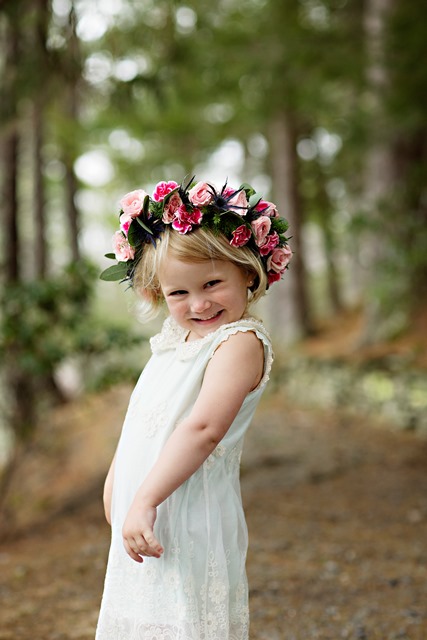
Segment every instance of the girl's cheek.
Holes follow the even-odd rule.
[[[171,299],[167,301],[167,305],[170,312],[176,313],[180,313],[179,312],[182,307],[182,302],[179,301],[174,299]]]
[[[169,311],[173,311],[172,310],[174,307],[173,300],[169,299],[165,299],[166,305]]]

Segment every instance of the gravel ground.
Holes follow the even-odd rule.
[[[248,435],[242,467],[242,488],[250,535],[248,573],[251,592],[251,640],[427,640],[427,441],[412,432],[396,433],[379,424],[363,423],[355,417],[289,408],[279,394],[266,396]],[[18,485],[12,488],[11,501],[20,533],[6,539],[0,548],[0,640],[88,640],[94,637],[110,535],[103,518],[100,497],[101,477],[109,461],[129,392],[125,387],[85,401],[76,407],[62,409],[45,429],[41,442],[28,459]]]

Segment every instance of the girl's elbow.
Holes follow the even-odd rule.
[[[208,422],[199,424],[197,429],[200,435],[201,442],[202,442],[204,447],[211,451],[220,443],[225,433],[225,429],[222,429],[220,425],[213,424],[212,422]]]
[[[200,447],[210,452],[220,443],[227,431],[229,426],[221,423],[221,422],[210,417],[192,415],[182,426],[183,429],[182,434],[186,431],[191,442],[198,442]]]

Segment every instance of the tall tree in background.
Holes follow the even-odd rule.
[[[396,181],[392,200],[389,204],[392,215],[398,223],[388,229],[393,250],[393,259],[397,276],[404,281],[404,298],[413,309],[425,296],[427,289],[427,197],[426,193],[427,177],[427,121],[425,109],[425,98],[427,94],[427,66],[419,62],[427,58],[427,39],[425,35],[425,23],[420,18],[425,7],[422,0],[418,0],[408,3],[403,0],[395,0],[389,21],[385,47],[391,85],[386,100],[387,112],[395,132],[393,142]],[[388,260],[389,269],[392,261]]]
[[[35,233],[35,274],[37,278],[42,279],[46,278],[47,264],[46,221],[46,197],[44,181],[44,167],[43,148],[45,136],[45,117],[47,102],[49,96],[48,85],[51,69],[47,48],[48,29],[50,14],[47,0],[37,0],[35,7],[33,38],[33,50],[35,66],[38,70],[38,81],[43,90],[34,91],[32,114],[33,145],[34,207]]]
[[[5,82],[2,88],[2,101],[1,136],[3,141],[2,178],[4,229],[3,242],[4,270],[2,298],[2,332],[0,344],[4,361],[4,381],[8,388],[6,396],[9,400],[9,422],[18,440],[24,440],[32,434],[36,420],[36,398],[40,390],[49,391],[54,399],[63,399],[53,378],[53,368],[44,363],[38,372],[28,351],[42,351],[36,336],[28,345],[28,337],[34,329],[31,325],[34,318],[37,327],[37,312],[44,313],[55,306],[48,296],[55,296],[48,283],[43,284],[47,277],[48,259],[46,206],[48,198],[45,187],[43,151],[47,141],[46,117],[52,101],[51,87],[56,77],[55,66],[52,62],[48,44],[51,10],[49,0],[37,0],[37,3],[22,3],[18,6],[11,2],[1,7],[0,18],[5,42],[4,65]],[[30,185],[31,197],[24,193],[23,185]],[[35,296],[31,305],[29,292]],[[27,305],[32,309],[28,314]]]
[[[385,52],[386,35],[388,23],[394,0],[369,0],[365,5],[365,17],[364,21],[367,57],[366,75],[369,106],[369,130],[370,143],[366,154],[365,169],[364,199],[366,210],[371,215],[372,225],[364,243],[366,266],[365,272],[368,279],[365,285],[369,286],[370,273],[377,271],[384,258],[385,247],[378,236],[380,229],[378,210],[386,206],[389,193],[395,182],[395,172],[393,148],[393,141],[390,135],[390,127],[386,120],[386,108],[384,97],[389,88],[390,81]],[[366,308],[364,341],[368,342],[376,338],[380,318],[378,301],[375,297],[371,297]]]
[[[272,176],[273,180],[274,196],[280,209],[286,216],[290,225],[291,243],[293,254],[292,268],[286,275],[288,287],[287,296],[271,298],[270,303],[272,316],[277,319],[279,327],[286,327],[290,322],[295,324],[297,334],[304,335],[312,331],[312,319],[309,308],[307,285],[307,277],[305,271],[302,240],[302,231],[304,220],[304,211],[300,188],[299,163],[297,152],[298,133],[291,114],[282,108],[275,116],[269,127],[270,138]],[[289,304],[290,298],[294,304]]]
[[[80,47],[76,32],[76,14],[74,2],[71,2],[68,16],[67,35],[68,46],[67,55],[64,61],[65,81],[65,91],[62,98],[65,117],[65,131],[70,133],[79,126],[79,86],[82,80],[81,76],[82,70],[80,59]],[[72,134],[69,137],[62,135],[62,151],[65,170],[65,194],[67,219],[72,260],[76,262],[80,259],[79,239],[80,225],[79,212],[76,204],[77,182],[74,170],[74,164],[79,152],[75,143],[75,138]]]
[[[19,72],[24,54],[22,47],[24,37],[22,32],[19,12],[16,7],[9,4],[7,18],[3,25],[5,44],[5,80],[1,97],[4,124],[1,137],[3,141],[3,175],[2,194],[4,222],[3,226],[4,284],[6,290],[12,290],[20,284],[22,276],[21,269],[23,257],[22,243],[20,235],[18,197],[18,179],[20,130],[19,97],[20,83]],[[11,400],[10,414],[13,420],[14,430],[20,435],[25,436],[34,417],[33,388],[30,380],[16,364],[20,346],[17,342],[13,340],[5,366],[5,375]]]
[[[20,276],[19,269],[20,248],[18,230],[18,199],[17,195],[19,130],[18,123],[18,89],[19,49],[21,38],[17,9],[9,6],[8,16],[3,25],[4,55],[4,78],[0,92],[0,108],[4,125],[1,132],[0,138],[2,142],[2,201],[4,238],[3,242],[4,268],[5,280],[7,284],[17,282]]]

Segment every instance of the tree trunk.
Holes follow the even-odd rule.
[[[45,211],[45,196],[43,174],[43,160],[42,155],[43,133],[43,124],[42,109],[40,101],[36,99],[33,106],[33,154],[34,176],[34,208],[35,230],[35,276],[39,279],[44,279],[46,275],[47,263],[46,228]]]
[[[330,222],[327,215],[322,226],[325,245],[325,256],[327,268],[327,281],[329,298],[333,313],[341,311],[343,307],[341,298],[338,274],[334,257],[334,252],[336,249],[333,234],[330,226]]]
[[[18,281],[20,276],[19,247],[17,204],[17,179],[18,157],[18,133],[14,130],[5,135],[3,146],[3,200],[4,230],[4,251],[5,261],[4,265],[5,279],[6,284],[10,284]]]
[[[69,237],[71,251],[72,261],[75,262],[79,261],[80,257],[80,251],[78,242],[79,230],[79,213],[75,204],[75,200],[77,189],[77,184],[72,164],[68,162],[66,165],[65,183],[66,187],[66,208],[70,239]]]
[[[9,284],[17,282],[20,276],[18,220],[17,176],[18,170],[18,151],[19,139],[17,126],[17,103],[16,70],[18,66],[19,46],[19,35],[16,26],[12,24],[7,27],[6,35],[4,84],[2,93],[3,111],[7,114],[8,120],[4,130],[2,143],[3,151],[1,160],[3,167],[2,199],[4,242],[3,250],[4,260],[5,283]]]
[[[73,263],[79,261],[80,257],[80,252],[78,239],[80,227],[79,212],[76,206],[77,181],[74,171],[74,164],[76,157],[74,140],[67,146],[64,150],[65,181],[66,213],[70,237],[69,239],[72,259]],[[78,119],[78,82],[80,73],[79,56],[79,44],[76,32],[76,16],[74,7],[72,3],[69,15],[69,51],[70,57],[68,65],[66,100],[65,111],[72,124],[76,123]]]
[[[35,58],[38,65],[39,80],[44,89],[43,93],[37,92],[33,98],[32,126],[33,134],[33,166],[34,200],[35,240],[35,277],[42,279],[46,277],[47,261],[46,228],[45,212],[46,203],[43,174],[43,159],[42,150],[44,139],[44,109],[46,102],[46,97],[45,93],[48,89],[49,59],[49,54],[47,50],[48,26],[49,22],[49,4],[47,0],[35,0],[36,10],[36,19],[32,36]]]
[[[312,331],[306,283],[306,275],[303,258],[301,237],[303,217],[301,199],[299,191],[299,180],[298,159],[296,150],[297,138],[295,127],[290,116],[282,110],[272,122],[270,128],[270,136],[274,198],[280,212],[289,222],[290,244],[293,252],[293,256],[290,266],[284,276],[282,285],[274,286],[283,286],[282,295],[278,295],[277,291],[269,299],[269,310],[276,326],[272,328],[285,342]]]
[[[389,84],[388,71],[385,65],[384,56],[386,22],[392,8],[394,0],[368,0],[366,4],[364,21],[366,38],[366,48],[368,56],[368,65],[366,73],[371,109],[371,127],[372,141],[366,159],[366,168],[364,180],[364,200],[367,207],[374,212],[390,192],[390,188],[393,184],[394,170],[393,145],[388,133],[382,125],[384,118],[384,91]],[[373,237],[372,248],[372,261],[378,254],[378,244]]]
[[[413,267],[413,292],[415,292],[416,306],[420,301],[420,297],[423,301],[427,293],[427,262],[425,254],[425,244],[427,225],[427,205],[425,177],[427,165],[427,126],[423,126],[395,147],[395,155],[398,175],[405,181],[406,200],[407,207],[405,211],[410,211],[413,221],[402,235],[402,242],[405,242],[408,252],[413,251],[414,239],[414,233],[419,233],[421,241],[415,244],[424,254],[424,258],[416,257],[411,259],[416,263]],[[421,247],[423,242],[424,252]],[[413,178],[416,172],[417,177]]]
[[[7,117],[2,143],[2,162],[3,166],[2,201],[4,241],[3,253],[4,257],[4,303],[3,312],[6,320],[13,321],[13,316],[5,317],[8,312],[8,296],[15,296],[14,287],[21,282],[21,267],[24,254],[21,250],[21,246],[18,222],[19,218],[18,201],[19,136],[18,113],[19,95],[17,85],[17,78],[22,61],[20,48],[21,36],[19,19],[13,15],[9,22],[5,24],[5,62],[4,83],[1,96],[3,110]],[[8,347],[4,357],[4,378],[6,390],[8,421],[10,428],[19,442],[26,439],[34,423],[34,398],[32,380],[22,370],[19,360],[22,347],[16,339],[8,341]]]
[[[383,125],[384,119],[384,92],[389,82],[388,71],[384,60],[386,24],[395,0],[367,0],[365,7],[365,16],[364,23],[368,64],[366,73],[371,109],[371,144],[366,158],[364,182],[364,205],[372,220],[378,219],[378,209],[386,203],[394,184],[395,170],[393,143]],[[369,231],[363,241],[364,253],[364,268],[362,284],[365,289],[370,287],[373,278],[378,273],[378,267],[383,257],[383,243],[378,231]],[[381,338],[381,311],[378,301],[370,299],[365,310],[365,325],[361,342],[367,344]]]

